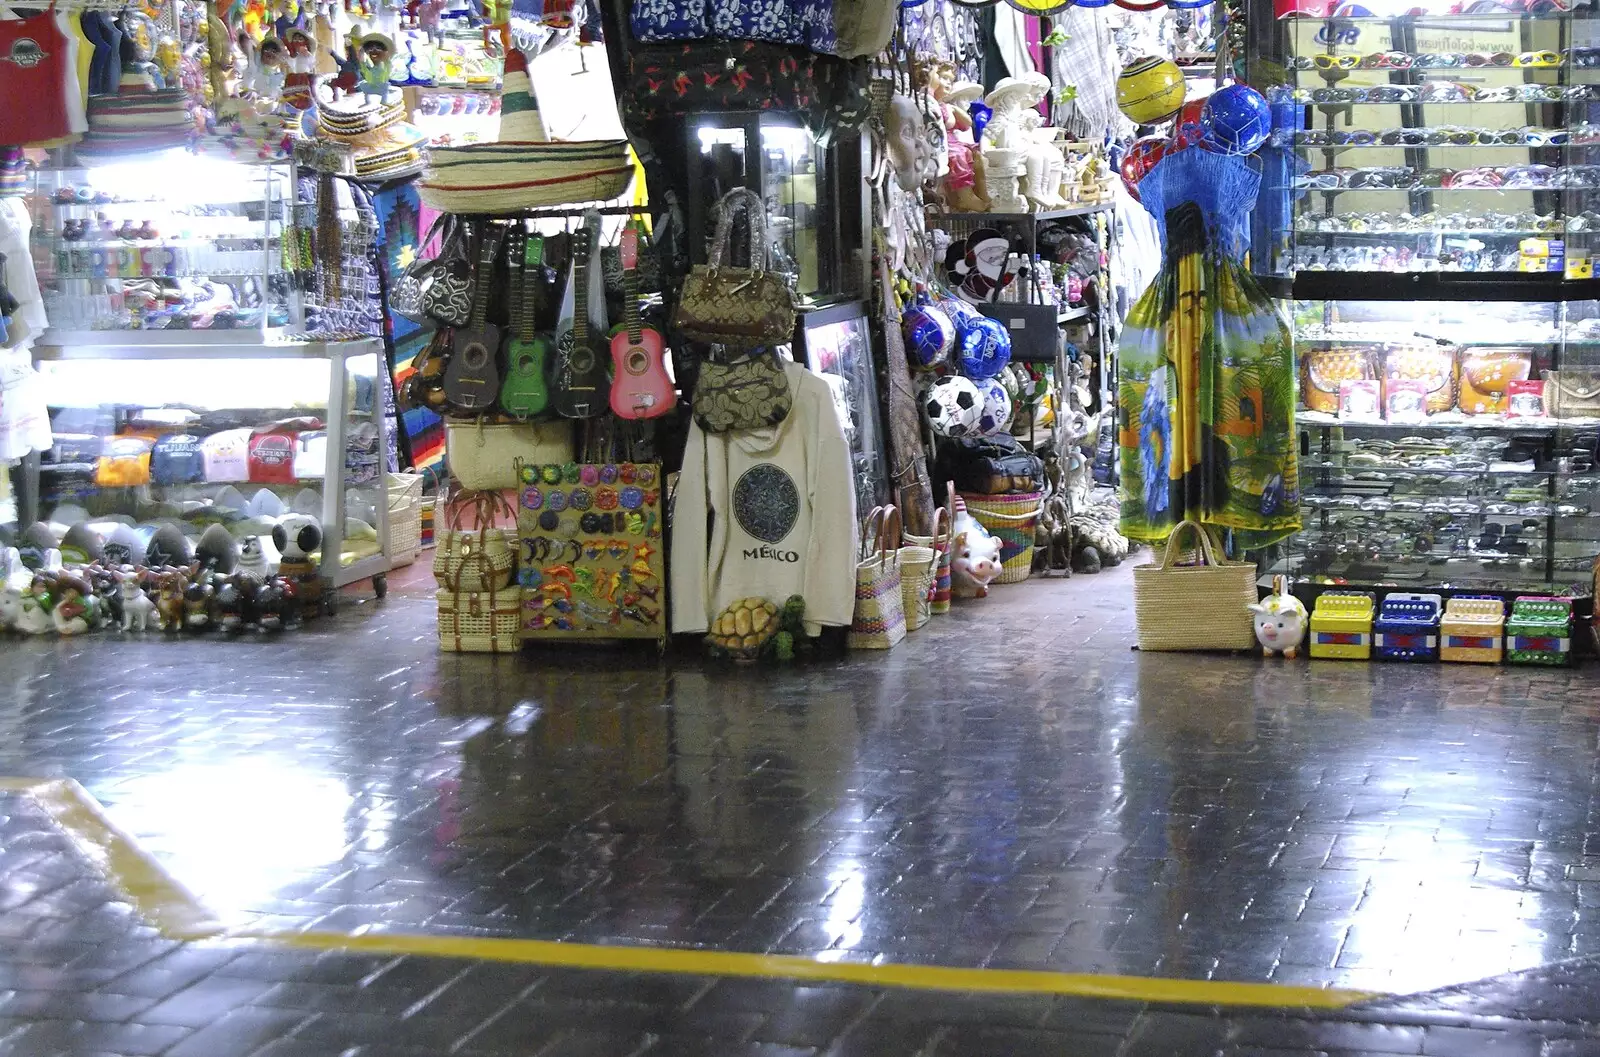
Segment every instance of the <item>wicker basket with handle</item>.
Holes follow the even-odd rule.
[[[461,491],[445,507],[446,530],[438,534],[432,570],[440,586],[452,591],[472,593],[508,588],[512,580],[516,558],[514,532],[494,526],[500,518],[515,523],[515,513],[506,499],[498,491]],[[463,527],[468,510],[472,512],[473,528]]]
[[[1256,568],[1253,563],[1232,563],[1218,557],[1212,539],[1198,523],[1184,520],[1169,535],[1162,564],[1135,568],[1135,613],[1138,645],[1141,650],[1246,650],[1256,646],[1250,606],[1257,601]],[[1182,551],[1182,539],[1187,536],[1195,536],[1200,564],[1181,566],[1176,564]]]
[[[900,547],[901,527],[898,509],[890,505],[874,509],[868,516],[862,536],[862,556],[857,565],[854,617],[847,638],[848,646],[853,649],[890,649],[906,636],[906,623],[901,585]]]

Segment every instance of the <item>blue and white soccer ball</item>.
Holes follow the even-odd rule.
[[[948,376],[937,380],[928,388],[923,402],[924,410],[935,433],[949,438],[961,438],[977,434],[985,400],[977,387],[970,379],[960,376]]]
[[[983,404],[978,424],[978,432],[985,435],[992,435],[1004,432],[1008,429],[1013,413],[1013,406],[1011,398],[1003,381],[999,377],[983,379],[976,385],[983,398]]]

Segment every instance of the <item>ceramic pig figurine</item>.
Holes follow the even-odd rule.
[[[1295,659],[1308,625],[1307,610],[1303,603],[1288,591],[1286,577],[1280,576],[1274,578],[1274,592],[1262,601],[1249,606],[1254,615],[1254,631],[1266,657],[1281,652],[1286,658]]]
[[[958,597],[987,597],[989,583],[999,576],[1002,570],[1000,559],[1001,544],[998,538],[981,531],[958,532],[954,538],[951,566],[952,594]]]

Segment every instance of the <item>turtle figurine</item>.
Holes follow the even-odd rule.
[[[742,660],[754,660],[779,631],[779,609],[774,603],[752,595],[730,604],[716,618],[707,637],[707,642],[714,655],[723,655]]]

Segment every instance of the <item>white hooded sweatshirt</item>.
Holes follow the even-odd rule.
[[[816,635],[822,626],[849,626],[853,616],[857,534],[850,453],[828,384],[803,366],[787,362],[786,372],[794,398],[791,412],[778,426],[708,435],[692,422],[674,505],[671,557],[672,629],[678,633],[706,632],[718,613],[737,600],[755,595],[781,606],[791,594],[804,597],[807,634]]]

